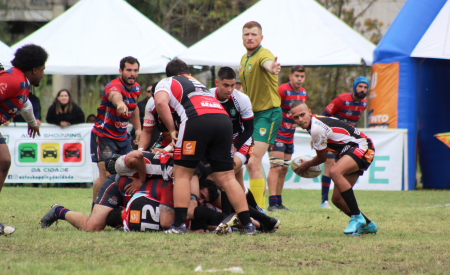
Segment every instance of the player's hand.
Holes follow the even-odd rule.
[[[1,125],[4,126],[9,126],[10,122],[9,120],[5,122]]]
[[[176,144],[178,139],[177,137],[178,135],[178,131],[174,130],[170,132],[170,135],[172,140],[171,144],[173,148],[176,148]]]
[[[135,130],[135,137],[134,144],[138,145],[140,140],[140,138],[142,131],[140,130]]]
[[[132,177],[133,181],[125,187],[125,190],[126,194],[132,194],[134,193],[142,187],[143,183],[144,182],[141,182],[139,178],[133,178]]]
[[[39,137],[40,135],[40,130],[38,125],[34,126],[30,126],[28,123],[28,134],[31,138],[35,138],[37,134]]]
[[[117,105],[117,113],[120,115],[128,115],[128,108],[124,102],[122,102]]]
[[[298,174],[302,172],[307,172],[310,167],[311,167],[310,162],[311,161],[302,161],[301,165],[294,171]]]
[[[278,57],[275,57],[275,59],[272,64],[271,69],[272,73],[276,75],[278,75],[280,72],[281,68],[281,64],[277,62]]]

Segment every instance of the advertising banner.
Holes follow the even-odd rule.
[[[33,139],[27,136],[27,123],[10,123],[10,125],[1,127],[0,131],[5,138],[10,151],[12,164],[5,182],[8,183],[60,183],[83,182],[93,182],[93,167],[90,155],[90,135],[93,124],[82,124],[70,126],[64,129],[54,125],[42,124],[40,128],[41,135]]]
[[[385,64],[381,63],[375,64],[372,67],[372,78],[370,94],[370,99],[369,124],[369,128],[390,128],[394,129],[398,128],[398,100],[400,64],[399,62]]]
[[[355,190],[403,190],[403,180],[405,168],[404,143],[405,145],[407,131],[394,129],[359,129],[372,139],[374,143],[376,151],[374,161],[366,172],[359,179],[355,186]],[[294,173],[289,166],[285,181],[284,188],[291,189],[321,189],[321,176],[312,179],[302,178]],[[311,136],[306,132],[297,132],[295,135],[295,145],[293,158],[301,156],[309,156],[314,157],[316,154],[315,150],[310,148]],[[270,165],[267,153],[263,159],[263,168],[267,178]],[[245,173],[245,184],[249,188],[249,176],[247,170]]]

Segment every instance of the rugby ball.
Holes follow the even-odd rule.
[[[295,157],[291,162],[291,169],[298,175],[304,178],[314,178],[318,176],[322,173],[322,165],[312,166],[305,172],[302,172],[298,173],[294,170],[296,169],[300,166],[303,161],[308,161],[312,159],[311,157],[305,156]]]

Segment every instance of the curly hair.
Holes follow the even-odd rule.
[[[123,225],[122,216],[122,209],[120,208],[114,208],[113,210],[108,213],[106,220],[106,225],[111,227],[115,228],[119,227]]]
[[[23,46],[16,51],[15,56],[11,63],[13,66],[25,72],[30,71],[34,68],[44,66],[48,58],[48,53],[40,46],[32,44],[28,44]]]
[[[200,179],[199,182],[200,189],[207,188],[207,189],[209,192],[210,198],[210,202],[217,200],[220,194],[220,191],[217,185],[213,180],[207,179]]]

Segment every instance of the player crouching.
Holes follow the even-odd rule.
[[[313,146],[317,154],[312,160],[304,162],[296,169],[296,173],[305,172],[312,166],[318,165],[325,162],[327,157],[327,151],[331,151],[337,155],[339,155],[339,159],[331,169],[330,174],[335,186],[332,200],[333,204],[346,214],[351,217],[350,223],[344,231],[345,234],[353,235],[357,236],[370,233],[376,233],[379,227],[365,215],[360,210],[353,191],[353,187],[358,179],[368,168],[372,162],[375,155],[375,149],[371,139],[354,127],[335,118],[312,115],[311,111],[303,101],[295,101],[292,105],[291,110],[291,114],[296,123],[302,128],[308,131],[311,136]]]

